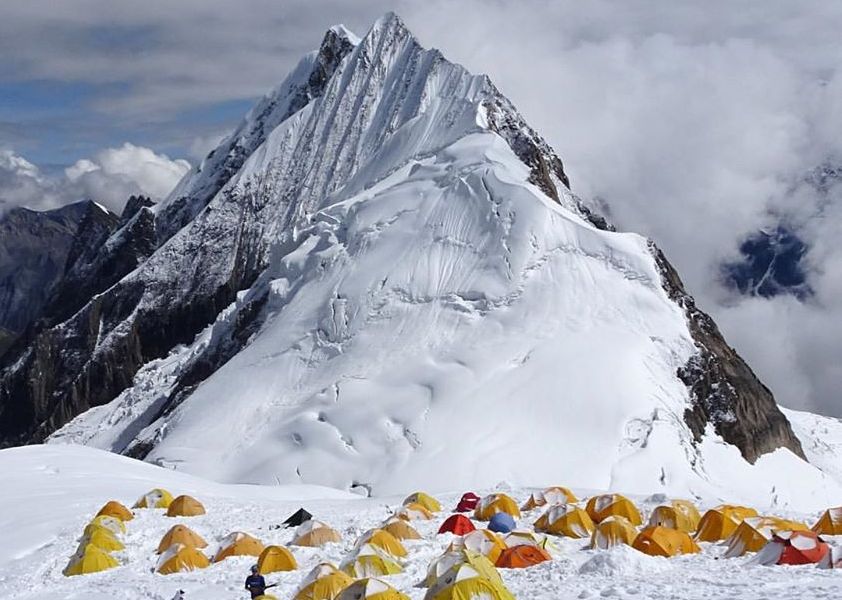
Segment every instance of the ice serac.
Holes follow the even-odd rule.
[[[612,232],[608,223],[571,193],[561,160],[484,75],[474,75],[417,42],[397,16],[388,14],[359,41],[340,27],[328,32],[321,50],[309,56],[162,205],[152,210],[159,247],[143,262],[37,341],[0,376],[0,402],[36,406],[40,412],[18,428],[18,435],[36,440],[88,409],[54,434],[50,441],[79,441],[225,481],[322,483],[345,488],[359,485],[380,493],[423,487],[493,486],[502,480],[531,484],[558,481],[595,489],[718,494],[738,481],[755,482],[774,468],[815,474],[815,469],[797,457],[798,444],[773,402],[753,389],[761,385],[718,335],[696,331],[689,320],[699,316],[665,259],[638,235]],[[715,406],[695,422],[685,416],[697,406]],[[693,377],[679,376],[696,361],[700,366]],[[726,383],[735,393],[710,399]],[[725,427],[731,417],[744,420],[737,429]],[[30,375],[47,373],[36,389]]]

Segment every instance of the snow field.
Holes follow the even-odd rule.
[[[0,598],[27,600],[43,597],[45,592],[67,600],[83,599],[169,600],[178,588],[187,591],[186,598],[227,599],[247,597],[241,585],[254,558],[233,557],[199,571],[164,576],[152,572],[157,560],[156,547],[163,534],[176,523],[183,523],[204,537],[209,544],[205,551],[210,556],[224,536],[238,530],[253,534],[265,544],[287,545],[295,529],[273,529],[301,505],[342,533],[342,542],[319,548],[290,547],[300,566],[297,571],[267,575],[278,598],[290,598],[311,567],[325,560],[338,564],[352,549],[358,536],[382,522],[404,497],[366,499],[329,489],[304,486],[271,487],[222,485],[88,448],[51,446],[13,449],[0,452],[0,467],[8,483],[0,500],[0,526],[5,538],[0,550]],[[586,539],[551,538],[553,561],[527,569],[499,571],[516,598],[554,599],[613,598],[762,599],[783,595],[819,598],[837,598],[842,581],[842,571],[824,571],[813,567],[762,567],[749,564],[751,557],[720,559],[724,546],[704,543],[702,554],[666,559],[647,556],[625,546],[604,551],[588,551]],[[135,510],[124,537],[125,551],[114,553],[122,565],[110,571],[68,578],[61,573],[86,523],[107,500],[116,499],[130,506],[143,492],[162,485],[174,494],[189,493],[205,504],[207,515],[188,518],[167,518],[160,509]],[[383,578],[415,600],[422,600],[425,590],[413,586],[425,576],[428,564],[454,540],[452,534],[434,535],[462,493],[438,494],[445,509],[430,521],[412,521],[425,539],[403,542],[409,553],[403,573]],[[663,498],[632,497],[646,516]],[[524,514],[517,525],[528,530],[544,509],[539,508]],[[813,522],[819,514],[785,511],[779,515]],[[533,489],[502,489],[521,503]],[[576,489],[580,499],[590,492]]]

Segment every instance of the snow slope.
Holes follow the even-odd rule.
[[[302,505],[341,532],[343,541],[321,549],[291,548],[301,568],[295,571],[270,575],[267,580],[280,585],[275,591],[279,598],[290,598],[310,568],[323,559],[337,563],[350,552],[358,536],[382,521],[404,496],[373,500],[313,486],[262,487],[221,485],[90,448],[50,446],[33,446],[0,451],[0,471],[5,485],[0,500],[0,528],[4,533],[0,552],[0,596],[6,600],[33,600],[47,596],[69,600],[170,600],[177,589],[186,590],[186,599],[218,600],[247,597],[241,586],[253,558],[235,557],[196,572],[164,576],[154,573],[157,542],[174,523],[185,523],[208,540],[207,554],[214,552],[219,541],[231,531],[244,530],[267,543],[288,544],[293,531],[272,528]],[[703,543],[703,554],[670,559],[652,558],[625,547],[602,552],[587,550],[585,540],[555,539],[550,549],[554,561],[528,569],[500,571],[509,589],[519,598],[542,600],[570,600],[578,598],[714,599],[737,598],[752,600],[775,597],[837,598],[842,578],[842,571],[824,571],[811,567],[762,567],[750,564],[751,557],[718,559],[725,547]],[[141,494],[161,484],[174,493],[193,493],[208,509],[205,516],[180,519],[166,518],[161,510],[138,510],[123,539],[127,549],[114,554],[122,564],[111,571],[66,579],[61,573],[87,521],[104,502],[113,498],[129,505]],[[387,577],[388,582],[416,600],[422,600],[425,590],[416,588],[430,562],[454,539],[450,534],[434,535],[446,513],[440,513],[434,521],[414,523],[425,539],[405,542],[409,552],[403,573]],[[541,510],[524,515],[518,526],[528,529]],[[776,514],[811,520],[817,515],[776,510]],[[440,496],[446,508],[455,504],[459,491]],[[513,489],[507,491],[522,502],[532,490]],[[636,498],[638,505],[650,511],[657,499]]]
[[[534,173],[491,122],[502,101],[486,77],[473,75],[418,45],[394,14],[380,20],[335,69],[322,94],[273,127],[244,162],[204,210],[124,282],[147,281],[139,311],[167,303],[188,301],[198,288],[212,289],[236,270],[244,244],[267,261],[260,277],[193,342],[142,368],[131,387],[112,402],[84,413],[53,436],[51,442],[75,442],[138,455],[217,481],[255,483],[317,483],[345,489],[361,485],[380,495],[420,486],[434,490],[464,486],[491,487],[501,480],[531,486],[549,480],[586,488],[739,500],[814,508],[842,494],[841,484],[782,448],[750,464],[711,431],[696,445],[683,417],[691,399],[676,373],[697,350],[681,308],[669,298],[646,238],[596,229],[576,198],[561,185],[557,203],[535,182]],[[196,382],[188,375],[222,354],[222,366]],[[194,173],[181,186],[207,188],[207,179]],[[128,319],[109,335],[133,325]]]

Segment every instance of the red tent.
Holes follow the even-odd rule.
[[[439,534],[449,532],[461,536],[471,532],[476,529],[473,523],[468,517],[460,514],[454,514],[447,518],[442,524],[438,531]]]
[[[468,512],[473,511],[476,507],[481,498],[472,492],[466,492],[461,498],[455,510],[457,512]]]
[[[830,551],[830,547],[813,531],[780,531],[773,534],[772,538],[758,554],[755,560],[761,564],[793,565],[814,564],[819,563],[826,559]]]

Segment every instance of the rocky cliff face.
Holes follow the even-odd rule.
[[[314,371],[328,357],[342,355],[353,320],[416,306],[444,304],[475,319],[515,306],[528,281],[558,257],[574,256],[588,266],[581,279],[570,282],[577,295],[571,311],[604,294],[593,274],[607,266],[618,287],[639,281],[652,288],[647,263],[654,261],[667,296],[685,316],[694,351],[665,377],[682,382],[689,397],[682,417],[698,442],[709,424],[750,461],[779,446],[801,455],[800,445],[770,394],[687,295],[675,271],[655,247],[640,251],[572,193],[560,159],[489,81],[447,61],[438,51],[423,49],[396,16],[382,18],[361,41],[340,27],[328,31],[319,50],[308,56],[158,207],[135,206],[100,246],[75,248],[64,285],[58,286],[43,324],[5,356],[0,373],[0,445],[39,441],[80,413],[121,396],[120,438],[109,443],[113,449],[145,457],[163,437],[167,419],[252,344],[266,325],[302,287],[329,276],[338,256],[362,252],[408,215],[425,215],[408,234],[430,245],[411,266],[428,264],[423,274],[434,273],[428,289],[412,292],[420,272],[401,287],[389,273],[365,294],[354,314],[340,288],[325,291],[329,313],[315,315],[313,329],[277,353],[310,351],[299,358]],[[400,210],[355,230],[355,203],[375,196],[395,178],[408,183],[404,196],[389,197],[394,204],[445,190],[450,202],[472,207],[455,214],[423,204]],[[451,288],[450,261],[458,253],[460,267],[480,260],[464,281],[488,272],[497,274],[487,289]],[[412,427],[403,424],[402,435],[414,449],[420,443]],[[582,266],[577,261],[555,275],[559,280]],[[548,294],[537,306],[553,306],[557,300]],[[172,352],[178,355],[177,367],[161,358]],[[605,313],[623,312],[606,300]],[[630,326],[638,336],[636,317],[629,317]],[[412,181],[439,186],[413,188]],[[683,334],[676,336],[676,348],[683,348]],[[184,357],[179,344],[192,344]],[[159,388],[142,382],[167,381]],[[508,164],[508,151],[520,162]],[[514,362],[530,360],[528,352]]]

